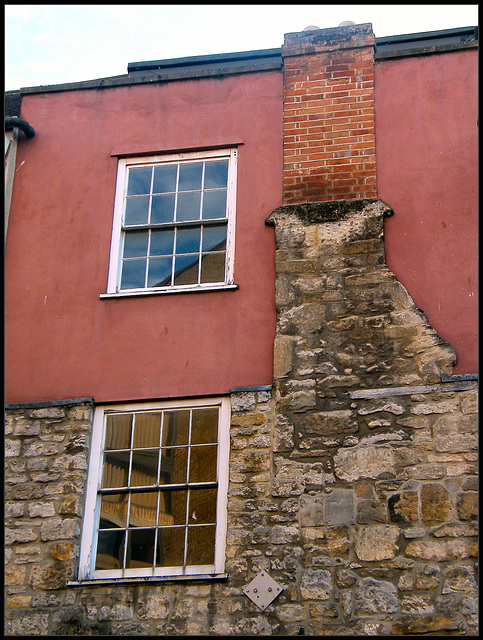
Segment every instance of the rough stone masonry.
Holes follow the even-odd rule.
[[[277,327],[274,354],[274,391],[242,391],[232,394],[231,445],[225,580],[81,585],[75,581],[92,416],[92,404],[82,400],[41,407],[14,405],[6,409],[6,635],[477,635],[477,381],[441,381],[451,373],[454,351],[435,333],[403,287],[384,264],[383,218],[393,212],[379,199],[358,199],[323,203],[285,205],[273,211],[266,223],[275,226]],[[263,570],[283,588],[263,612],[244,594],[243,588]]]

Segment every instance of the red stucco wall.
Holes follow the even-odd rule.
[[[375,78],[376,122],[376,151],[378,196],[394,209],[396,215],[387,219],[385,225],[386,260],[389,267],[408,290],[418,307],[424,311],[433,327],[456,350],[457,362],[454,373],[472,373],[478,371],[477,352],[477,249],[478,220],[477,215],[477,147],[478,127],[477,50],[469,50],[442,54],[377,62]]]
[[[35,127],[36,137],[20,141],[5,253],[5,402],[92,397],[98,402],[225,393],[234,387],[272,384],[273,339],[275,324],[273,229],[265,227],[264,218],[282,202],[282,73],[264,72],[214,79],[193,80],[107,89],[25,95],[21,115]],[[385,223],[386,261],[440,335],[455,348],[458,360],[453,373],[477,372],[477,87],[476,50],[377,62],[375,71],[377,194],[396,211]],[[98,297],[106,291],[117,162],[112,154],[183,150],[242,142],[239,148],[235,260],[236,291],[108,299]]]
[[[282,147],[282,75],[275,71],[213,79],[194,80],[107,89],[28,95],[23,98],[22,115],[36,128],[35,138],[19,143],[16,175],[5,252],[6,379],[5,402],[52,400],[77,397],[93,397],[97,402],[226,393],[233,387],[272,384],[273,339],[275,323],[274,288],[274,232],[263,223],[268,214],[281,203]],[[235,266],[236,291],[105,299],[98,296],[106,291],[117,164],[111,153],[196,149],[209,145],[229,145],[239,142]]]

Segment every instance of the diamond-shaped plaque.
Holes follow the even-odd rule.
[[[267,608],[274,599],[280,594],[283,589],[275,580],[264,571],[261,571],[251,582],[242,589],[245,595],[259,608],[263,611]]]

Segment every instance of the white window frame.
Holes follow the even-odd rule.
[[[96,406],[94,413],[85,505],[80,549],[78,579],[82,581],[163,578],[190,576],[216,576],[223,575],[225,564],[225,556],[227,521],[227,499],[229,468],[229,431],[231,408],[229,397],[218,397],[157,402],[132,403]],[[114,412],[124,411],[132,412],[198,408],[219,407],[217,466],[217,502],[214,565],[189,565],[173,567],[139,568],[108,570],[95,570],[100,499],[99,500],[103,469],[102,457],[105,433],[106,416]]]
[[[107,293],[100,297],[109,296],[143,295],[157,293],[199,291],[224,288],[237,288],[234,284],[234,246],[236,199],[237,165],[238,150],[234,148],[222,149],[139,157],[119,158],[118,165],[110,255],[107,288]],[[202,160],[207,159],[228,159],[227,208],[227,227],[225,283],[208,283],[127,289],[120,289],[121,270],[122,266],[123,236],[122,226],[125,200],[127,188],[127,176],[129,167],[143,165],[150,166],[157,164]]]

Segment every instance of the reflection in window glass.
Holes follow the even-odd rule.
[[[215,526],[197,526],[188,528],[187,554],[186,565],[205,564],[212,564],[214,561],[215,537]]]
[[[151,185],[152,167],[134,167],[129,169],[129,174],[127,194],[129,196],[134,195],[149,194],[151,189]]]
[[[222,160],[220,161],[216,161],[206,162],[205,167],[205,171],[204,188],[207,189],[226,188],[228,180],[228,160]]]
[[[146,224],[148,223],[149,209],[149,197],[141,196],[143,197],[138,197],[128,198],[126,202],[125,216],[124,221],[125,225],[135,225]]]
[[[202,219],[212,219],[225,218],[226,214],[226,200],[227,194],[226,190],[221,191],[213,191],[204,193]]]
[[[225,282],[230,273],[227,268],[228,200],[228,159],[210,158],[199,161],[171,161],[145,166],[128,168],[128,180],[122,222],[121,267],[118,288],[122,290],[178,286],[190,286]],[[167,260],[155,262],[139,259],[157,256],[175,256],[170,264]],[[141,229],[136,236],[131,229],[134,225]],[[219,251],[217,257],[209,258],[207,253]],[[194,254],[190,259],[180,258],[180,254]]]
[[[176,567],[214,564],[214,555],[218,488],[217,473],[219,406],[187,408],[181,409],[119,413],[106,416],[102,476],[98,499],[98,527],[95,566],[96,570],[109,570],[144,569],[154,571],[156,567]]]
[[[177,201],[176,220],[179,221],[190,221],[199,220],[200,218],[201,192],[195,192],[179,193]]]
[[[191,163],[181,164],[179,168],[179,180],[178,191],[186,191],[201,190],[202,182],[203,163],[199,162],[197,163]]]
[[[201,272],[200,281],[204,283],[210,283],[223,282],[225,278],[225,252],[220,252],[218,253],[214,253],[202,254],[201,259]]]
[[[156,224],[172,222],[174,220],[175,200],[175,193],[172,194],[156,195],[152,197],[151,220],[152,225]]]
[[[159,166],[154,167],[153,193],[157,193],[161,194],[166,193],[172,193],[176,191],[177,174],[178,170],[178,165],[173,164],[169,165]]]

